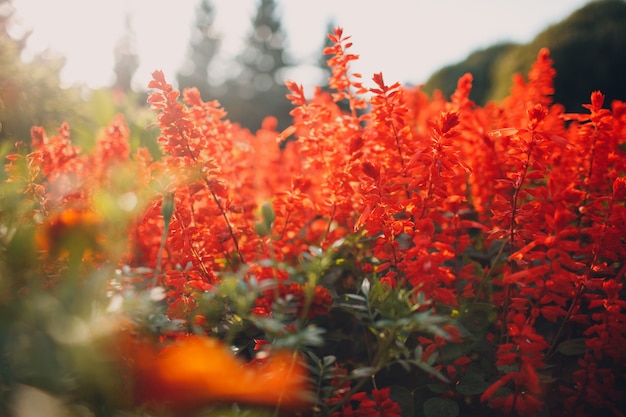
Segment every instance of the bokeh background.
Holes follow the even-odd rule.
[[[153,70],[160,69],[177,88],[198,87],[204,100],[218,99],[229,113],[229,119],[255,131],[266,115],[277,115],[280,129],[288,126],[290,105],[285,98],[284,79],[297,80],[310,92],[315,85],[324,86],[328,74],[322,52],[333,26],[341,26],[354,40],[353,52],[361,56],[352,69],[362,74],[367,87],[374,73],[383,72],[386,81],[423,86],[428,94],[440,89],[446,96],[454,90],[457,79],[467,71],[474,75],[474,88],[471,98],[479,104],[506,96],[514,73],[526,74],[540,47],[550,48],[557,72],[555,100],[564,104],[568,110],[578,111],[594,89],[607,93],[607,101],[626,98],[626,54],[626,3],[622,0],[537,0],[502,2],[497,0],[393,1],[354,0],[305,2],[280,0],[109,0],[60,0],[48,3],[37,0],[0,0],[2,44],[0,106],[1,138],[28,139],[30,125],[56,126],[63,120],[70,122],[76,139],[81,140],[98,125],[104,125],[121,106],[136,131],[135,143],[149,144],[151,140],[139,108],[145,103],[145,91]]]

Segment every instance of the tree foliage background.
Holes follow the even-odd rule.
[[[463,73],[470,72],[474,75],[474,87],[470,97],[477,103],[483,105],[490,100],[499,100],[508,95],[513,74],[527,74],[539,50],[544,46],[550,50],[556,72],[554,101],[564,105],[568,111],[581,111],[580,103],[584,103],[592,91],[599,90],[606,93],[607,101],[626,98],[626,25],[626,2],[622,0],[596,0],[577,10],[564,20],[547,28],[526,44],[505,43],[472,53],[464,61],[442,68],[430,77],[424,85],[424,91],[431,93],[438,89],[447,97],[453,92],[458,79]]]
[[[198,89],[201,95],[204,100],[209,100],[212,93],[209,81],[209,66],[219,50],[219,38],[214,29],[213,25],[215,18],[215,10],[209,0],[201,0],[196,8],[194,21],[191,32],[186,59],[177,74],[178,85],[180,89],[194,87]]]
[[[31,126],[38,125],[51,128],[60,124],[63,120],[76,116],[78,109],[79,93],[76,89],[61,89],[59,75],[64,63],[63,58],[50,52],[44,52],[35,56],[31,61],[25,62],[20,58],[28,39],[28,34],[12,35],[14,10],[11,0],[0,0],[0,141],[5,142],[10,139],[28,139]]]
[[[526,74],[540,48],[547,47],[551,52],[557,74],[555,81],[555,101],[564,104],[568,111],[579,111],[580,103],[585,102],[591,91],[598,89],[606,93],[608,101],[626,98],[626,53],[626,2],[622,0],[595,0],[580,9],[561,22],[547,28],[528,44],[500,43],[472,53],[464,60],[436,71],[423,85],[423,90],[430,94],[438,90],[447,97],[452,93],[460,76],[469,71],[475,77],[470,99],[483,106],[488,100],[500,100],[508,94],[513,73]],[[114,78],[111,87],[85,93],[77,88],[62,88],[59,75],[65,60],[48,52],[40,54],[27,63],[21,57],[28,40],[28,34],[16,36],[12,33],[12,0],[0,0],[0,140],[11,143],[14,139],[28,140],[33,124],[55,129],[62,121],[69,121],[76,140],[89,147],[89,136],[95,127],[103,125],[117,112],[134,115],[128,119],[134,136],[133,144],[151,147],[155,134],[146,130],[149,125],[145,110],[145,91],[133,91],[131,81],[139,63],[133,39],[132,21],[126,16],[126,30],[113,52],[115,56]],[[177,78],[178,88],[197,87],[205,100],[218,100],[228,113],[229,119],[253,131],[259,129],[264,118],[269,115],[276,116],[278,129],[286,127],[290,120],[290,105],[285,96],[284,78],[286,71],[299,63],[289,58],[288,35],[282,28],[279,2],[272,0],[259,0],[243,48],[233,62],[220,62],[220,35],[213,25],[218,12],[210,0],[198,0],[185,61],[181,63]],[[324,69],[325,60],[323,56],[316,64]],[[216,63],[223,67],[216,72]]]
[[[276,115],[279,126],[285,128],[289,123],[290,102],[284,96],[289,92],[284,85],[284,71],[290,64],[286,49],[287,36],[282,28],[278,6],[274,0],[259,0],[255,15],[251,19],[251,27],[246,37],[244,47],[234,62],[221,63],[227,67],[225,79],[216,80],[211,77],[214,61],[219,55],[220,38],[213,25],[215,18],[215,9],[209,0],[201,0],[197,8],[188,47],[188,54],[177,75],[178,88],[197,87],[204,100],[218,100],[228,112],[229,119],[253,131],[259,129],[264,118],[269,115]]]

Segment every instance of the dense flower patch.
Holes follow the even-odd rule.
[[[44,284],[51,287],[97,275],[106,282],[110,315],[118,318],[125,337],[150,342],[149,353],[138,355],[136,348],[120,349],[129,385],[139,372],[141,403],[162,402],[170,393],[173,404],[187,411],[227,403],[276,408],[291,414],[329,416],[404,416],[551,415],[558,416],[621,415],[626,405],[626,300],[623,286],[626,252],[626,104],[617,101],[606,106],[602,93],[593,91],[581,114],[564,114],[563,107],[551,101],[554,72],[547,49],[540,52],[527,80],[518,76],[507,100],[480,108],[468,99],[473,77],[464,75],[450,100],[373,76],[371,88],[350,70],[350,40],[337,28],[330,38],[331,93],[318,88],[310,98],[296,82],[288,82],[294,125],[279,133],[272,118],[254,135],[231,124],[217,102],[203,102],[194,88],[179,94],[158,71],[154,71],[149,102],[157,117],[162,155],[155,157],[142,149],[131,152],[124,120],[118,117],[104,130],[90,154],[72,145],[67,125],[51,138],[35,127],[31,147],[8,157],[9,181],[30,205],[20,220],[32,226]],[[209,361],[205,355],[225,355],[223,361]],[[200,351],[195,338],[206,338]]]

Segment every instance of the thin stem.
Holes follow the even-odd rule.
[[[236,237],[232,226],[224,208],[223,207],[218,197],[212,189],[211,185],[205,176],[203,179],[212,196],[214,201],[218,207],[221,214],[224,219],[229,232],[230,236],[233,241],[235,248],[237,254],[241,264],[245,264],[245,260],[240,250],[238,240]],[[194,162],[197,162],[197,158],[189,146],[189,142],[186,140],[186,149]],[[181,136],[183,136],[181,131]]]
[[[597,128],[598,127],[594,126],[593,140],[591,152],[590,157],[590,163],[588,171],[586,177],[588,181],[585,186],[585,192],[581,206],[582,207],[586,207],[589,197],[590,191],[590,185],[593,173],[594,163],[596,151],[597,139]],[[583,212],[579,211],[578,216],[577,224],[577,228],[580,228],[584,214]]]
[[[157,259],[154,276],[152,285],[154,288],[157,284],[159,276],[161,272],[162,254],[164,250],[169,228],[169,222],[166,222],[164,226],[159,249]]]
[[[235,236],[233,228],[229,219],[218,197],[213,190],[211,190],[210,184],[206,178],[203,179],[207,185],[216,205],[217,205],[224,220],[228,229],[231,238],[235,247],[235,250],[241,263],[245,265],[245,260],[240,250],[238,239]]]
[[[337,207],[336,202],[337,201],[334,201],[332,211],[327,226],[320,242],[320,246],[324,247],[321,245],[325,242],[328,235],[332,226],[332,223],[334,219],[336,212]]]
[[[292,212],[290,209],[285,218],[283,228],[279,238],[280,241],[282,241],[287,231],[287,227],[291,217]]]
[[[162,203],[162,214],[164,221],[164,225],[160,243],[159,250],[157,256],[157,261],[155,267],[155,271],[153,280],[152,285],[154,288],[157,284],[158,278],[161,272],[162,255],[165,248],[165,245],[171,222],[172,217],[174,216],[175,210],[174,195],[171,193],[167,193],[164,197]]]
[[[474,302],[477,302],[481,291],[491,277],[494,270],[493,266],[496,265],[503,253],[504,249],[506,245],[506,241],[502,243],[495,257],[489,270],[482,279],[480,283],[479,282],[479,287],[477,293],[474,298]]]
[[[553,341],[545,355],[545,362],[555,353],[557,344],[564,329],[566,324],[573,313],[574,309],[583,293],[585,289],[585,285],[583,282],[579,287],[577,292],[574,297],[567,312],[565,317],[561,321],[559,328],[556,333],[554,337]]]
[[[531,157],[532,150],[532,146],[528,149],[527,157],[523,167],[523,173],[515,187],[511,205],[511,213],[509,229],[509,235],[510,249],[511,253],[515,252],[516,218],[518,207],[518,202],[521,191],[527,175]],[[511,283],[506,283],[504,287],[504,295],[503,312],[501,330],[501,336],[506,338],[508,342],[507,329],[507,321],[508,311],[510,307],[511,299]],[[509,260],[512,272],[514,272],[514,261]]]

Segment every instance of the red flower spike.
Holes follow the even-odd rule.
[[[446,112],[441,114],[441,123],[440,134],[445,135],[456,126],[458,125],[459,121],[459,115],[455,112]]]
[[[583,104],[583,107],[590,110],[593,113],[598,113],[602,108],[604,103],[605,97],[600,91],[593,91],[591,94],[591,104]]]
[[[364,173],[368,176],[374,180],[378,180],[380,176],[380,168],[373,165],[369,162],[365,160],[362,164],[362,168]]]
[[[542,104],[537,104],[532,107],[530,107],[527,111],[529,122],[528,126],[529,130],[533,131],[536,129],[540,122],[542,122],[547,115],[547,110]]]

